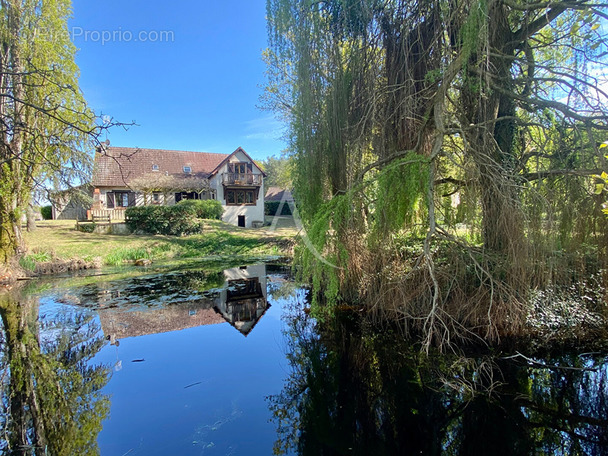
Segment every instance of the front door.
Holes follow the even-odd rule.
[[[238,215],[238,226],[240,227],[244,227],[246,226],[245,221],[245,216],[243,215]]]

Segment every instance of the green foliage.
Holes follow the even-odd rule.
[[[281,203],[280,201],[264,201],[264,211],[265,215],[271,215],[269,216],[280,215],[292,215],[291,210],[288,203],[284,203],[280,214],[277,214],[277,212]]]
[[[95,364],[92,359],[106,343],[100,328],[95,322],[91,313],[82,311],[66,312],[51,321],[41,315],[39,319],[37,305],[31,297],[3,295],[0,300],[0,317],[2,321],[2,338],[7,349],[5,360],[8,374],[2,396],[2,404],[12,404],[6,411],[6,427],[4,437],[9,448],[28,449],[43,444],[43,452],[55,455],[80,455],[99,454],[96,439],[104,419],[108,416],[110,402],[100,391],[108,382],[110,374],[108,366]]]
[[[182,200],[176,205],[179,206],[186,207],[193,211],[199,219],[210,219],[221,220],[223,213],[223,208],[220,202],[216,200]]]
[[[129,228],[133,231],[140,231],[152,234],[177,235],[178,236],[200,232],[203,227],[203,222],[196,217],[196,212],[193,207],[181,205],[173,206],[141,206],[131,207],[126,210],[126,222]]]
[[[92,233],[94,232],[97,225],[95,222],[91,222],[93,223],[84,223],[78,224],[77,229],[82,232],[88,233]]]
[[[429,177],[429,169],[428,160],[414,152],[410,152],[404,158],[394,161],[377,175],[377,194],[375,208],[377,235],[384,236],[390,232],[410,228],[414,221],[415,213],[419,202],[425,197]]]
[[[488,6],[486,0],[474,0],[468,12],[468,16],[460,31],[461,35],[460,38],[463,44],[462,50],[464,60],[468,59],[470,55],[474,53],[480,45],[483,46],[488,32],[487,26],[488,16],[487,10]]]
[[[270,156],[261,163],[263,169],[267,176],[264,180],[265,187],[268,188],[272,186],[276,186],[282,188],[291,188],[292,184],[293,159],[286,156],[283,156],[278,158],[274,156]]]
[[[140,259],[149,259],[152,257],[152,253],[151,249],[140,247],[138,248],[122,248],[116,249],[106,256],[104,260],[104,263],[111,266],[118,266],[126,262],[134,261]]]
[[[51,205],[48,205],[41,207],[40,211],[41,213],[41,215],[44,220],[48,220],[52,219],[52,207]]]
[[[340,195],[325,203],[318,212],[315,219],[307,231],[307,235],[311,245],[298,245],[295,254],[295,259],[300,267],[298,271],[300,279],[310,282],[314,290],[323,291],[313,294],[312,305],[316,317],[322,318],[324,312],[331,310],[340,300],[350,298],[344,289],[344,274],[348,266],[349,256],[343,233],[348,232],[348,225],[352,219],[354,202],[353,192],[344,195]]]
[[[37,262],[38,263],[49,261],[53,258],[48,252],[39,252],[37,253],[32,253],[24,256],[19,259],[20,266],[27,270],[31,271],[35,271]]]
[[[34,190],[41,183],[60,188],[86,179],[92,163],[91,154],[96,133],[95,115],[88,107],[78,87],[78,69],[75,63],[76,48],[71,41],[67,21],[71,14],[71,0],[55,0],[47,2],[4,2],[0,11],[0,58],[2,62],[3,96],[11,100],[0,113],[0,123],[3,127],[0,137],[0,162],[2,166],[2,177],[0,187],[0,262],[8,262],[19,249],[21,238],[19,218],[15,216],[17,211],[25,212]]]
[[[608,31],[600,22],[608,6],[513,3],[496,5],[485,0],[422,2],[387,2],[267,0],[269,36],[267,103],[290,121],[289,135],[294,189],[306,234],[296,256],[302,277],[311,282],[316,301],[358,300],[374,311],[385,308],[393,317],[423,323],[429,341],[451,339],[432,333],[440,308],[460,323],[462,315],[488,316],[488,331],[480,330],[482,320],[471,319],[474,329],[491,338],[523,321],[525,289],[554,281],[565,258],[582,258],[582,247],[592,245],[599,264],[608,262],[608,222],[602,214],[603,197],[593,194],[588,177],[606,166],[597,146],[608,126],[608,113],[596,67],[608,53]],[[442,252],[468,251],[452,263]],[[394,291],[392,302],[382,283]],[[454,250],[444,247],[443,240],[454,245]]]

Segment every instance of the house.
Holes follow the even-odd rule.
[[[93,190],[90,185],[85,184],[80,186],[61,191],[52,192],[49,197],[52,208],[52,219],[57,220],[81,220],[86,219],[88,209],[91,205]]]
[[[214,309],[232,326],[245,336],[250,333],[270,306],[267,300],[267,288],[266,265],[259,264],[224,270],[226,280],[224,288],[220,292]]]
[[[127,207],[153,204],[172,205],[184,199],[218,199],[224,208],[223,221],[243,227],[251,227],[253,222],[264,222],[264,173],[244,150],[240,147],[230,154],[153,149],[110,147],[107,142],[96,151],[92,185],[94,189],[91,215],[109,215],[114,219],[124,219],[124,212]]]
[[[260,264],[227,269],[223,271],[224,283],[218,292],[203,291],[206,296],[179,302],[170,301],[170,304],[153,306],[142,306],[137,297],[126,294],[124,290],[117,291],[103,290],[104,282],[96,284],[100,289],[96,298],[97,310],[102,330],[106,338],[114,344],[121,339],[175,331],[202,326],[219,324],[227,322],[244,336],[248,336],[266,312],[271,306],[267,299],[267,286],[266,265]],[[193,295],[198,292],[193,290]]]

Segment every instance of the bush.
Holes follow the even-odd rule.
[[[220,202],[216,200],[182,200],[176,206],[188,207],[192,209],[196,214],[197,217],[203,219],[214,219],[221,220],[223,213],[223,208]]]
[[[264,206],[265,211],[265,215],[274,216],[279,209],[280,201],[265,201]],[[288,203],[284,203],[282,211],[280,215],[292,215],[291,210]]]
[[[45,220],[51,220],[52,218],[52,206],[50,205],[46,205],[48,206],[42,206],[40,210],[42,218]]]
[[[129,228],[133,231],[139,230],[151,234],[177,235],[183,235],[196,233],[202,231],[203,223],[197,217],[196,211],[186,205],[176,205],[174,206],[141,206],[131,207],[126,210],[126,222]]]

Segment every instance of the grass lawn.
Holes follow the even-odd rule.
[[[247,256],[270,255],[290,255],[291,248],[296,232],[292,217],[281,217],[275,231],[270,231],[269,227],[257,228],[241,228],[214,220],[205,220],[203,233],[183,237],[154,235],[110,235],[75,231],[75,221],[54,220],[38,222],[35,232],[23,232],[29,252],[24,258],[25,266],[54,259],[69,259],[78,258],[88,261],[98,261],[105,265],[117,265],[140,258],[148,258],[154,260],[163,260],[187,258],[196,258],[219,255],[242,255]]]

